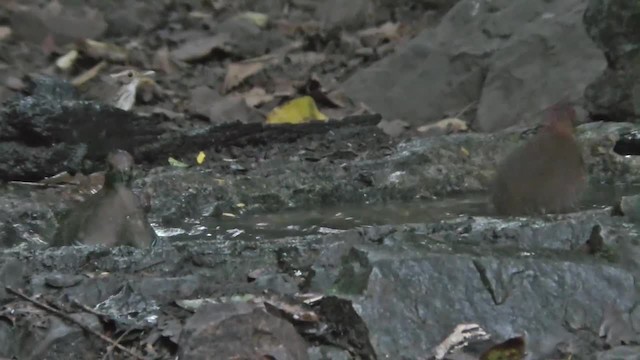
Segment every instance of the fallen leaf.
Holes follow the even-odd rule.
[[[11,28],[7,26],[0,26],[0,41],[4,40],[11,36],[12,32]]]
[[[223,214],[222,212],[222,216],[234,218],[238,217],[235,214],[231,213],[224,212]]]
[[[638,341],[638,337],[632,327],[624,313],[613,303],[608,303],[604,310],[602,322],[599,329],[599,337],[605,337],[605,342],[611,347],[623,345],[628,345]]]
[[[387,22],[379,27],[370,28],[362,30],[357,33],[361,40],[365,46],[374,47],[379,45],[385,41],[395,41],[401,38],[400,29],[400,24],[391,22]]]
[[[234,88],[247,78],[259,72],[265,68],[265,63],[261,61],[242,61],[244,62],[230,63],[227,67],[227,74],[226,74],[223,86],[223,93],[226,93],[233,88]]]
[[[168,160],[169,164],[174,167],[182,168],[186,168],[190,166],[189,165],[176,159],[172,157],[169,157]]]
[[[24,81],[20,78],[15,76],[9,75],[5,80],[5,86],[10,89],[15,91],[19,91],[24,90],[27,86]]]
[[[469,130],[467,122],[458,118],[447,118],[437,122],[433,124],[424,125],[417,128],[417,131],[434,135],[441,135],[461,132],[465,132]]]
[[[170,74],[175,71],[175,67],[171,60],[170,53],[166,46],[157,50],[154,55],[152,65],[154,69],[161,70],[166,74]]]
[[[127,50],[116,45],[97,41],[89,39],[85,39],[78,42],[78,49],[83,53],[92,58],[106,60],[112,62],[123,63],[128,61],[128,54]]]
[[[77,50],[73,49],[66,54],[58,58],[55,63],[58,68],[65,71],[70,69],[75,63],[75,62],[78,58],[79,54]]]
[[[391,137],[396,137],[400,135],[410,128],[410,124],[405,121],[399,119],[395,119],[390,121],[383,118],[376,126],[381,129],[384,133]]]
[[[268,15],[261,13],[248,11],[238,15],[238,18],[244,19],[249,21],[261,28],[264,28],[267,24],[269,19]]]
[[[92,79],[99,74],[100,71],[107,65],[106,61],[102,61],[97,64],[88,70],[74,78],[71,82],[74,86],[80,86],[88,81]]]
[[[50,34],[47,34],[43,40],[41,44],[41,48],[43,53],[46,56],[48,56],[57,50],[57,44],[56,44],[54,36]]]
[[[305,123],[314,120],[324,121],[328,120],[328,117],[319,111],[312,97],[308,96],[304,96],[292,100],[279,107],[275,108],[268,114],[266,122],[269,124],[282,124],[286,123],[291,124],[296,124]]]
[[[180,61],[197,61],[206,57],[215,49],[219,49],[226,50],[228,45],[229,36],[225,34],[220,34],[218,35],[195,39],[187,41],[171,52],[173,58]]]
[[[243,94],[242,95],[244,99],[246,104],[251,107],[256,107],[270,101],[274,99],[273,95],[267,93],[263,88],[259,87],[254,87],[249,91]]]
[[[352,102],[350,99],[343,91],[339,90],[335,90],[330,92],[326,95],[326,96],[328,100],[329,100],[333,103],[335,107],[343,108],[347,106]]]
[[[321,64],[326,61],[327,55],[323,53],[307,51],[308,52],[295,53],[287,55],[286,58],[290,63],[296,65],[300,64],[308,67],[312,67]]]
[[[200,151],[197,156],[196,159],[197,164],[201,165],[205,160],[206,156],[206,154],[202,151]]]

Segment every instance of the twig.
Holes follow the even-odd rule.
[[[103,60],[88,70],[74,78],[71,82],[74,86],[80,86],[97,76],[100,71],[105,67],[106,67],[107,63]]]
[[[104,360],[108,359],[113,351],[114,346],[108,346],[107,351],[103,357],[102,359]],[[115,345],[119,345],[120,341],[127,335],[131,332],[130,329],[125,330],[122,335],[115,341]]]
[[[63,187],[63,185],[55,184],[42,183],[38,182],[18,181],[10,181],[7,183],[14,185],[32,186],[35,187],[42,187],[46,188],[53,187]]]
[[[455,118],[459,118],[459,116],[463,115],[467,110],[475,104],[476,104],[476,101],[474,100],[465,106],[459,111],[458,112],[454,117]]]
[[[51,307],[28,296],[17,290],[15,290],[8,286],[5,286],[6,291],[23,299],[30,302],[39,307],[60,317],[77,325],[84,330],[98,337],[104,341],[117,348],[127,353],[133,357],[140,360],[145,360],[145,358],[119,344],[112,339],[92,329],[86,325],[65,313]]]

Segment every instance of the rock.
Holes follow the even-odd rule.
[[[106,246],[111,247],[125,245],[141,248],[149,248],[155,237],[155,233],[148,222],[145,210],[141,201],[130,189],[130,184],[132,179],[133,159],[130,154],[124,151],[111,152],[107,159],[107,171],[105,177],[105,184],[101,190],[83,202],[67,216],[60,226],[52,242],[52,246],[62,246],[80,243]]]
[[[584,22],[587,33],[605,54],[609,67],[585,89],[585,97],[587,101],[586,107],[594,118],[615,121],[637,121],[640,116],[640,65],[638,65],[638,48],[640,23],[638,19],[640,11],[635,1],[615,0],[590,0],[584,15]]]
[[[162,141],[160,134],[168,131],[161,128],[157,117],[144,118],[109,105],[78,99],[70,83],[51,78],[39,78],[34,80],[32,95],[16,99],[4,104],[0,117],[0,180],[15,180],[36,181],[68,170],[72,173],[79,171],[91,172],[97,169],[109,152],[116,149],[124,149],[141,158],[146,158],[141,154],[148,145]],[[172,130],[173,138],[177,139],[180,135]]]
[[[192,89],[191,94],[189,108],[195,114],[208,118],[214,124],[221,124],[239,121],[245,123],[251,122],[252,123],[264,121],[264,117],[254,108],[247,105],[242,96],[233,94],[222,96],[216,91],[206,86],[200,86]]]
[[[630,0],[588,0],[588,5],[583,15],[585,29],[589,36],[598,46],[603,51],[608,63],[609,68],[613,69],[624,68],[633,65],[632,60],[637,59],[638,53],[638,48],[637,44],[640,43],[640,18],[637,17],[640,12],[637,2]]]
[[[316,16],[327,29],[344,29],[353,30],[363,28],[371,22],[373,15],[373,11],[375,6],[372,0],[354,0],[347,2],[339,0],[330,0],[322,2],[317,8]]]
[[[575,207],[585,187],[586,181],[586,172],[580,148],[574,137],[575,110],[570,105],[555,105],[549,112],[548,117],[543,128],[525,144],[508,155],[498,167],[497,174],[492,189],[492,201],[498,214],[505,215],[518,215],[550,212],[555,213],[569,210]]]
[[[211,354],[216,354],[216,358],[225,359],[230,359],[234,357],[251,359],[270,358],[281,360],[304,360],[308,359],[306,343],[290,323],[265,311],[247,304],[207,304],[200,307],[192,317],[188,319],[182,331],[179,343],[179,357],[197,360],[211,359]]]
[[[237,54],[244,58],[250,58],[262,55],[279,48],[286,44],[286,40],[280,33],[271,31],[264,31],[254,23],[240,16],[234,16],[219,24],[215,29],[218,33],[226,34],[229,38],[229,40],[232,45],[233,53]]]
[[[598,352],[596,355],[596,360],[640,360],[640,346],[619,346],[609,350]]]
[[[417,126],[437,121],[447,114],[457,112],[474,102],[479,105],[473,127],[482,131],[495,131],[520,122],[531,124],[536,120],[530,114],[546,108],[562,98],[579,102],[586,86],[598,76],[605,67],[605,61],[601,52],[590,40],[580,24],[582,11],[586,8],[585,0],[572,0],[560,2],[550,2],[543,0],[521,0],[501,2],[479,2],[472,0],[461,0],[446,14],[435,28],[425,30],[394,54],[355,74],[343,84],[344,91],[350,96],[364,103],[387,118],[401,118]]]
[[[87,7],[79,8],[71,6],[62,6],[58,1],[52,1],[45,7],[41,9],[37,7],[30,7],[24,10],[16,10],[10,17],[12,28],[17,36],[25,40],[38,44],[42,43],[47,35],[52,35],[57,45],[63,45],[77,40],[86,38],[93,39],[99,39],[105,32],[107,28],[107,24],[101,12]]]

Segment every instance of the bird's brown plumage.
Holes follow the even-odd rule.
[[[148,222],[146,212],[140,200],[129,188],[134,162],[130,154],[119,150],[110,153],[107,159],[107,169],[103,188],[97,193],[90,197],[73,210],[65,219],[60,226],[51,245],[57,246],[70,245],[74,243],[99,244],[111,247],[121,245],[127,245],[142,248],[149,247],[155,237],[155,233]]]
[[[503,215],[522,215],[565,212],[575,208],[586,185],[586,173],[580,147],[574,136],[574,124],[576,117],[575,109],[567,104],[557,104],[549,109],[546,120],[541,130],[522,146],[512,152],[499,164],[492,190],[492,201],[497,213]]]

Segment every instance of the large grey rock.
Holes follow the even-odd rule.
[[[639,85],[640,67],[638,63],[640,51],[640,8],[637,1],[629,0],[590,0],[584,15],[584,24],[589,35],[602,50],[607,58],[608,68],[594,81],[587,88],[585,92],[587,107],[593,117],[617,121],[637,121],[640,113],[640,89]]]
[[[435,225],[405,225],[403,229],[394,228],[361,230],[363,242],[355,241],[346,233],[333,238],[333,246],[326,246],[314,265],[315,278],[311,285],[314,291],[330,290],[352,295],[356,308],[368,327],[372,344],[379,358],[420,358],[447,337],[458,324],[479,323],[497,342],[526,332],[529,351],[534,359],[543,359],[563,342],[576,342],[576,337],[567,330],[581,328],[598,329],[602,320],[603,309],[608,302],[615,302],[624,311],[631,309],[636,298],[635,272],[622,266],[596,260],[573,249],[584,242],[593,221],[600,221],[608,229],[618,229],[620,220],[612,220],[605,214],[584,214],[568,216],[553,222],[543,221],[538,223],[501,225],[499,230],[489,221],[480,219],[445,222]],[[616,239],[608,238],[607,243],[615,252],[622,251],[615,243],[630,240],[625,235]],[[582,345],[577,354],[594,354],[593,345]],[[492,248],[492,256],[483,251]]]
[[[604,57],[588,37],[581,24],[582,14],[586,6],[586,0],[555,1],[527,0],[488,2],[461,0],[449,11],[435,29],[427,29],[393,55],[356,74],[344,83],[344,88],[349,94],[390,118],[400,117],[415,124],[433,122],[446,115],[454,114],[473,102],[477,102],[476,128],[483,131],[494,131],[520,122],[534,123],[539,120],[533,115],[561,99],[581,100],[585,86],[598,76],[605,67]]]

